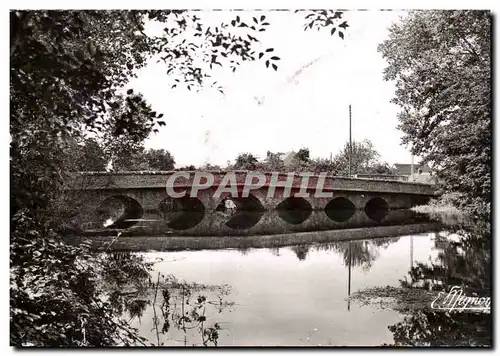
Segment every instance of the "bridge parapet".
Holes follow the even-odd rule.
[[[282,182],[293,178],[292,189],[299,189],[307,175],[307,191],[316,190],[319,182],[322,186],[322,190],[326,192],[333,191],[372,192],[406,194],[426,196],[435,196],[435,188],[429,184],[379,179],[353,178],[334,176],[324,176],[312,174],[299,173],[236,171],[206,171],[215,177],[211,187],[217,187],[222,183],[227,182],[227,175],[234,175],[234,180],[239,189],[244,186],[248,174],[257,173],[263,174],[265,178],[264,188],[274,185],[273,182]],[[81,172],[75,175],[73,180],[67,185],[66,189],[89,190],[111,190],[166,188],[167,180],[180,171],[172,171],[142,172]],[[175,189],[188,189],[194,187],[195,171],[182,171],[188,178],[179,176],[172,182]]]

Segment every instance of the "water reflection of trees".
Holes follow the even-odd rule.
[[[182,340],[174,340],[183,342],[185,346],[200,344],[205,346],[217,345],[219,332],[221,328],[218,322],[209,322],[208,314],[217,314],[232,304],[225,300],[230,291],[229,286],[209,286],[196,283],[189,283],[177,280],[173,275],[165,276],[158,274],[153,281],[150,274],[152,270],[153,263],[147,262],[139,255],[126,252],[103,254],[102,258],[107,260],[107,266],[102,278],[103,296],[107,303],[110,303],[118,318],[127,323],[152,324],[153,337],[146,338],[142,335],[133,339],[133,345],[154,346],[162,346],[168,340],[172,341],[172,337],[182,337]],[[123,341],[125,346],[132,345],[128,342]],[[144,315],[149,315],[144,321]]]
[[[108,301],[116,312],[117,316],[127,312],[130,319],[136,317],[140,318],[147,304],[144,293],[150,282],[149,270],[151,269],[152,264],[147,262],[140,256],[127,252],[117,252],[103,255],[102,258],[106,258],[108,262],[103,274],[103,290],[106,291]]]
[[[409,278],[400,282],[403,288],[437,289],[446,291],[455,286],[460,286],[466,296],[490,297],[491,293],[491,232],[489,223],[480,222],[466,228],[462,227],[450,228],[448,232],[437,234],[435,241],[436,247],[439,251],[436,259],[427,263],[418,263],[409,270]],[[437,310],[428,309],[407,311],[403,321],[388,327],[393,334],[395,345],[430,346],[491,346],[492,336],[492,318],[489,312],[468,311],[464,312]],[[458,238],[453,240],[449,239],[451,232]]]
[[[435,240],[435,247],[439,251],[436,259],[427,263],[418,262],[409,271],[409,278],[401,281],[402,287],[418,287],[428,289],[446,289],[455,286],[461,286],[465,293],[472,294],[490,293],[491,287],[490,243],[491,237],[490,232],[480,225],[476,225],[475,230],[454,229],[436,234]],[[453,240],[449,239],[451,234],[459,238]]]
[[[341,241],[308,245],[295,245],[290,248],[296,255],[299,260],[305,260],[310,250],[323,251],[333,251],[342,255],[343,261],[345,266],[349,266],[349,257],[351,260],[351,265],[355,267],[360,267],[366,270],[370,269],[379,256],[379,252],[380,248],[386,249],[389,245],[398,241],[400,237],[395,237],[391,238],[380,238],[368,240],[346,241]]]
[[[306,259],[308,253],[311,248],[311,246],[302,244],[303,245],[295,245],[291,247],[291,249],[296,255],[300,262]]]
[[[394,346],[487,346],[491,345],[492,336],[491,329],[492,319],[490,314],[449,312],[425,310],[416,310],[405,317],[403,321],[388,327],[393,334],[394,340]]]

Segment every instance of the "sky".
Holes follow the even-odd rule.
[[[163,113],[166,125],[145,141],[146,148],[166,149],[175,157],[177,167],[193,164],[199,166],[207,163],[224,166],[240,153],[249,152],[261,159],[265,159],[267,150],[274,152],[296,151],[303,147],[309,147],[311,157],[329,158],[331,153],[335,156],[349,139],[349,105],[352,105],[352,136],[354,141],[371,140],[381,159],[390,163],[410,163],[411,157],[408,149],[401,145],[402,133],[397,129],[399,108],[390,102],[395,90],[394,83],[382,80],[385,62],[376,46],[388,37],[388,27],[405,13],[401,11],[347,11],[343,17],[350,25],[343,41],[337,35],[331,36],[329,30],[318,31],[303,31],[304,15],[289,11],[283,12],[261,11],[270,23],[266,32],[258,33],[263,48],[273,47],[275,55],[280,57],[278,72],[266,67],[263,61],[244,63],[233,73],[228,67],[214,70],[213,76],[223,88],[224,95],[210,87],[197,92],[181,88],[171,89],[172,78],[167,75],[165,64],[153,62],[138,72],[138,78],[132,80],[131,87],[142,93],[155,110]],[[205,13],[209,21],[230,20],[235,17],[235,12],[224,11]],[[246,11],[238,13],[243,20],[250,19],[257,13]]]

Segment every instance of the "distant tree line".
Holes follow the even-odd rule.
[[[159,170],[166,171],[174,169],[175,163],[175,159],[167,150],[161,149],[145,149],[143,145],[135,147],[125,146],[121,149],[115,149],[111,152],[101,143],[94,139],[86,139],[80,142],[73,141],[69,146],[67,152],[67,159],[72,161],[67,166],[77,171],[103,171],[107,170],[118,171],[136,171]]]
[[[331,159],[323,158],[311,158],[309,149],[304,147],[298,150],[289,161],[285,163],[285,154],[281,152],[275,152],[267,151],[265,159],[259,160],[253,153],[242,153],[238,155],[233,163],[229,162],[226,166],[214,165],[207,163],[199,167],[188,165],[175,169],[175,158],[165,149],[145,149],[142,145],[133,150],[127,149],[120,151],[115,149],[113,155],[108,154],[105,148],[94,139],[87,139],[81,144],[74,143],[72,148],[68,152],[68,156],[75,162],[70,166],[79,171],[102,171],[106,170],[121,171],[174,170],[194,171],[198,169],[215,171],[220,170],[250,170],[288,172],[295,171],[311,171],[317,173],[324,172],[335,175],[344,176],[349,176],[349,143],[345,144],[343,148]],[[359,174],[396,174],[396,170],[386,162],[380,161],[380,156],[369,139],[359,142],[353,142],[350,162],[352,175]]]
[[[309,148],[302,148],[296,152],[294,156],[285,165],[285,153],[267,151],[265,160],[259,161],[257,157],[250,153],[243,153],[238,155],[234,164],[229,166],[230,169],[273,171],[287,172],[290,171],[311,171],[316,173],[325,172],[334,175],[345,176],[349,176],[349,155],[350,157],[349,143],[346,143],[342,149],[331,159],[325,158],[311,158]],[[396,174],[396,170],[386,162],[380,160],[380,156],[369,139],[359,142],[353,142],[351,151],[351,174]]]

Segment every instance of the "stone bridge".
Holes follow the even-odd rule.
[[[187,191],[188,195],[176,199],[169,196],[166,190],[167,179],[176,172],[81,172],[66,187],[68,193],[75,193],[75,204],[79,204],[80,216],[77,220],[83,230],[142,228],[153,230],[157,233],[165,233],[173,230],[202,235],[206,233],[213,235],[215,230],[220,234],[249,233],[268,233],[271,225],[284,231],[289,227],[294,231],[302,231],[306,229],[332,229],[344,227],[351,221],[367,226],[371,223],[379,223],[394,216],[391,211],[424,204],[436,194],[432,185],[394,181],[326,176],[322,190],[327,197],[317,197],[316,193],[320,176],[314,174],[309,177],[307,187],[301,187],[302,178],[297,172],[293,175],[290,195],[284,195],[285,189],[272,181],[272,173],[265,173],[266,181],[262,187],[250,191],[248,198],[241,195],[248,171],[233,171],[237,184],[238,198],[226,192],[217,197],[213,195],[227,172],[211,172],[215,179],[212,185],[199,191],[195,197],[189,197],[189,192],[197,186],[193,184],[194,172],[188,172],[189,178],[179,178],[174,181],[174,192]],[[229,215],[226,210],[228,199],[234,204],[235,211]],[[285,173],[274,173],[280,182],[291,178]],[[271,188],[274,194],[268,194]]]

